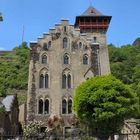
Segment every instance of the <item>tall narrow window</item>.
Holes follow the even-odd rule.
[[[68,82],[67,80],[68,86],[68,88],[71,88],[71,76],[72,75],[68,74],[68,79],[67,77]]]
[[[44,112],[45,114],[49,114],[49,100],[47,99],[46,98],[45,103]]]
[[[64,32],[68,31],[67,30],[67,27],[65,25],[64,27]]]
[[[44,77],[42,73],[40,76],[40,83],[39,87],[42,88],[44,87]]]
[[[48,44],[48,48],[51,48],[51,41],[49,41]]]
[[[67,38],[64,38],[63,41],[63,48],[67,48],[68,43]]]
[[[38,114],[43,114],[43,101],[44,100],[40,99],[38,105]]]
[[[62,102],[62,114],[66,114],[67,112],[67,103],[65,99],[63,99]]]
[[[69,64],[69,59],[68,55],[64,55],[64,64]]]
[[[97,39],[97,37],[94,37],[93,40],[94,43],[96,43]]]
[[[42,57],[42,62],[43,64],[47,64],[47,57],[48,56],[44,55]]]
[[[82,48],[82,44],[83,43],[79,42],[79,48]]]
[[[47,43],[44,43],[43,46],[43,50],[46,51],[48,50]]]
[[[48,84],[49,80],[49,77],[47,73],[45,76],[45,88],[48,88],[49,82]]]
[[[88,64],[88,57],[89,56],[85,55],[83,57],[83,64],[86,65]]]
[[[64,73],[62,76],[62,88],[66,88],[66,75]]]
[[[70,98],[68,101],[68,114],[72,113],[72,100]]]

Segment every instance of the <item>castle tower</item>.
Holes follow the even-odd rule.
[[[35,42],[30,43],[31,52],[31,56],[29,70],[28,92],[27,109],[27,120],[40,120],[46,122],[49,117],[53,114],[57,115],[62,118],[66,126],[71,126],[70,120],[73,115],[72,106],[72,101],[76,87],[86,80],[94,76],[99,75],[104,75],[110,73],[110,69],[108,55],[108,50],[106,46],[106,33],[111,17],[103,15],[94,8],[90,6],[86,12],[82,15],[76,17],[75,25],[70,25],[68,20],[63,19],[60,24],[56,24],[54,29],[50,29],[48,33],[44,33],[42,37]]]

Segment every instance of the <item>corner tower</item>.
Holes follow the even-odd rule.
[[[76,16],[75,27],[75,28],[79,28],[81,34],[86,34],[88,37],[90,41],[91,53],[91,69],[95,76],[96,75],[102,75],[110,73],[109,59],[108,54],[108,49],[106,46],[106,33],[108,29],[109,25],[110,22],[112,17],[111,16],[107,16],[103,14],[92,6],[90,6],[82,15],[78,16]]]

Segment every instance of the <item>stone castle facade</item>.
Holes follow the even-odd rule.
[[[68,119],[73,115],[72,106],[73,98],[76,87],[89,78],[98,75],[105,75],[110,73],[110,70],[108,54],[108,49],[106,45],[106,32],[108,28],[111,18],[110,16],[106,16],[102,14],[91,6],[80,16],[77,15],[75,25],[70,25],[68,20],[61,20],[61,24],[56,24],[54,29],[50,29],[49,33],[43,34],[43,37],[38,39],[36,42],[30,42],[31,54],[29,70],[28,92],[27,111],[27,120],[30,121],[35,119],[40,120],[46,122],[47,118],[53,114],[60,116],[63,119],[66,126],[70,126]]]

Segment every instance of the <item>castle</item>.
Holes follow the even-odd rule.
[[[63,19],[60,24],[56,24],[54,29],[50,29],[49,33],[43,34],[43,37],[38,39],[36,42],[31,42],[30,45],[31,51],[31,55],[29,69],[28,93],[27,108],[27,121],[40,120],[46,122],[47,118],[53,114],[60,116],[64,120],[65,126],[70,126],[69,119],[73,114],[72,108],[73,98],[76,87],[89,78],[98,75],[105,75],[110,73],[110,70],[108,54],[108,49],[106,45],[106,34],[111,18],[111,16],[104,15],[93,7],[91,6],[81,15],[76,17],[75,23],[74,25],[70,25],[68,20]]]

